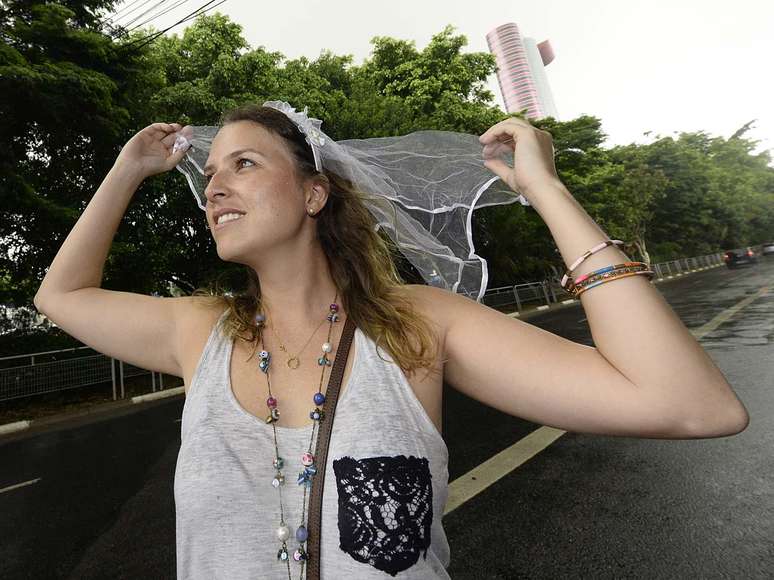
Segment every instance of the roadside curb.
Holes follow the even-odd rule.
[[[27,429],[31,426],[31,420],[23,420],[19,421],[0,425],[0,435],[11,433]]]
[[[148,394],[136,396],[131,398],[132,404],[140,403],[148,401],[156,400],[173,396],[184,394],[184,387],[180,386]]]
[[[91,406],[87,408],[69,413],[49,416],[39,419],[23,420],[0,425],[0,438],[4,435],[12,434],[31,429],[43,428],[60,424],[85,416],[106,414],[131,407],[136,404],[154,401],[184,394],[184,386],[167,389],[148,394],[136,396],[126,400],[120,400]]]
[[[0,425],[0,438],[4,435],[16,433],[27,430],[60,424],[76,418],[91,415],[105,414],[134,405],[176,396],[184,395],[184,386],[179,386],[143,395],[135,396],[130,399],[105,403],[70,413],[51,416],[40,419],[18,421]],[[533,317],[539,314],[580,304],[580,299],[570,298],[555,303],[529,307],[519,312],[503,313],[510,317],[525,320]],[[699,268],[661,278],[654,278],[652,283],[658,283],[683,276],[688,274],[722,266],[724,264],[717,264],[712,266]]]

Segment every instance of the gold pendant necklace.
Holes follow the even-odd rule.
[[[298,354],[290,356],[287,360],[287,366],[291,369],[296,370],[300,365],[300,361],[299,356],[304,350],[314,336],[322,325],[326,320],[324,318],[315,330],[314,330],[312,334],[298,353]],[[282,343],[272,325],[270,328],[277,339],[279,343],[279,348],[288,355],[290,354]]]

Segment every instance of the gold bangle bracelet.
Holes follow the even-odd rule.
[[[579,287],[575,296],[578,297],[584,292],[599,285],[622,278],[639,275],[644,275],[649,276],[649,280],[653,278],[654,272],[650,270],[641,270],[634,272],[628,272],[598,280],[595,282]]]
[[[580,287],[591,284],[598,280],[611,277],[614,277],[621,273],[640,271],[647,270],[647,265],[641,263],[641,264],[620,265],[613,269],[591,275],[574,285]]]
[[[637,263],[635,264],[629,263],[616,265],[614,269],[603,269],[604,271],[597,273],[593,273],[588,277],[582,280],[577,284],[573,283],[569,291],[574,295],[577,295],[577,292],[590,285],[602,279],[607,279],[612,277],[616,277],[622,273],[624,273],[647,270],[647,265],[643,263]]]

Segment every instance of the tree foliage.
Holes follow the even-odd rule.
[[[286,59],[282,53],[247,45],[239,25],[220,13],[198,17],[181,35],[162,36],[145,46],[139,41],[155,30],[138,30],[118,41],[110,36],[96,15],[112,8],[113,1],[93,0],[82,2],[7,1],[0,4],[0,196],[0,303],[30,305],[47,267],[114,161],[121,145],[140,129],[157,120],[198,125],[216,123],[223,110],[248,101],[285,100],[323,120],[323,129],[336,140],[398,135],[427,128],[479,134],[509,116],[496,106],[485,84],[497,65],[491,53],[464,53],[467,39],[448,26],[419,51],[412,42],[386,37],[372,38],[372,55],[356,66],[351,56],[322,51],[316,59]],[[549,117],[531,123],[551,133],[556,147],[556,165],[563,183],[609,236],[625,240],[630,258],[658,261],[768,241],[774,236],[774,174],[769,153],[753,154],[757,142],[744,138],[752,120],[727,139],[699,132],[656,138],[651,144],[606,147],[600,118],[583,116],[564,122]],[[103,287],[162,295],[206,284],[217,272],[233,272],[238,266],[220,262],[204,218],[181,175],[175,171],[146,180],[136,194],[120,226],[105,268]],[[478,210],[473,214],[476,250],[489,261],[490,287],[554,276],[565,268],[546,226],[534,209],[515,204]]]

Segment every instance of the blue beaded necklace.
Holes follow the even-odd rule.
[[[327,355],[332,351],[331,338],[333,323],[339,321],[337,298],[338,290],[326,318],[329,322],[328,339],[322,346],[322,355],[316,362],[323,368],[318,391],[313,397],[314,407],[309,415],[313,423],[308,449],[301,456],[302,471],[298,475],[297,484],[304,487],[301,521],[294,535],[299,545],[291,556],[288,549],[288,541],[290,537],[290,529],[285,521],[282,497],[282,488],[286,480],[282,471],[285,463],[279,452],[276,425],[280,416],[277,399],[272,392],[268,372],[271,360],[271,354],[264,349],[263,331],[267,317],[263,314],[256,314],[255,320],[260,332],[261,346],[259,368],[266,375],[268,390],[267,405],[269,412],[265,423],[272,425],[275,452],[272,464],[276,472],[271,484],[279,491],[280,515],[280,522],[276,532],[277,537],[281,544],[276,558],[287,565],[288,579],[291,579],[290,558],[301,564],[299,578],[303,578],[305,563],[310,558],[305,548],[308,537],[306,518],[308,492],[312,485],[312,480],[318,469],[312,452],[320,421],[324,419],[322,407],[326,397],[321,391],[326,367],[332,364]],[[298,358],[294,356],[288,359],[288,366],[295,369],[298,365]],[[291,361],[295,361],[295,366],[291,365]]]

